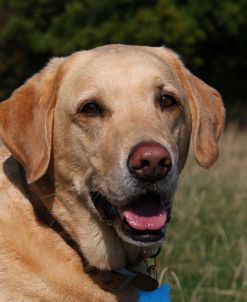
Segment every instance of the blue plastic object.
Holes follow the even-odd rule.
[[[146,291],[140,290],[139,293],[139,297],[138,302],[171,302],[169,298],[170,289],[169,285],[165,284],[162,285],[162,286],[157,289],[153,291]]]

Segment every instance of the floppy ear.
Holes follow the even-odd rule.
[[[0,104],[0,135],[5,144],[13,155],[23,166],[26,172],[28,183],[32,183],[41,177],[47,170],[50,158],[51,150],[53,115],[53,111],[55,104],[57,91],[61,75],[59,68],[64,59],[62,58],[56,58],[51,60],[47,66],[28,80],[25,84],[16,90],[14,92],[9,99]]]
[[[192,135],[194,152],[197,161],[203,168],[210,168],[214,164],[218,157],[218,143],[223,129],[225,116],[225,112],[221,96],[218,91],[208,85],[188,71],[185,71],[190,85],[190,92],[187,88],[189,98],[191,115],[192,115]]]

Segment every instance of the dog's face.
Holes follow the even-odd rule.
[[[68,70],[58,95],[55,111],[55,140],[57,147],[56,156],[61,152],[60,156],[73,172],[70,179],[79,194],[84,193],[86,187],[88,195],[87,201],[90,208],[101,218],[112,225],[123,240],[136,245],[148,245],[162,241],[164,234],[164,229],[169,217],[171,199],[175,190],[178,174],[186,158],[191,129],[191,122],[187,98],[175,73],[169,65],[148,52],[138,52],[134,49],[128,49],[121,47],[92,51],[86,59],[81,53],[76,60],[78,64],[73,64]],[[58,170],[62,163],[57,160]]]
[[[33,128],[29,129],[25,126],[26,135],[33,137],[34,143],[29,138],[29,146],[20,146],[7,126],[6,111],[15,106],[13,101],[2,105],[0,112],[5,121],[2,135],[6,144],[26,169],[29,183],[39,179],[46,171],[49,165],[51,149],[56,183],[58,191],[67,186],[77,195],[72,207],[78,210],[69,212],[77,221],[81,206],[90,213],[90,219],[104,226],[102,232],[112,232],[111,240],[121,241],[140,248],[156,247],[161,244],[165,233],[165,227],[170,218],[171,200],[174,194],[179,174],[185,163],[191,135],[193,136],[195,154],[199,164],[205,167],[211,166],[217,158],[217,144],[223,126],[224,112],[219,94],[213,89],[188,72],[174,53],[167,49],[118,45],[98,48],[91,51],[77,53],[66,59],[55,59],[41,72],[12,97],[14,100],[23,96],[35,99],[39,95],[37,105],[30,100],[26,114],[26,119],[32,113],[30,124]],[[38,140],[30,133],[36,129],[42,133]],[[22,107],[19,115],[23,117],[25,113]],[[78,228],[84,227],[79,222]]]

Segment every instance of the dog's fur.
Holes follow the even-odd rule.
[[[52,59],[47,66],[13,93],[11,97],[0,105],[0,134],[8,150],[2,147],[0,156],[0,301],[136,301],[136,288],[128,288],[116,294],[102,290],[84,270],[80,253],[89,264],[100,269],[111,269],[124,267],[127,263],[136,266],[144,253],[149,256],[156,251],[161,242],[144,245],[133,244],[121,238],[113,227],[105,223],[99,216],[92,202],[89,191],[97,190],[116,206],[124,205],[133,195],[145,193],[146,188],[140,187],[137,182],[130,174],[126,166],[126,161],[132,147],[143,141],[155,141],[167,148],[172,158],[173,168],[166,178],[155,184],[155,189],[171,200],[175,190],[178,176],[185,163],[191,138],[196,159],[202,167],[209,168],[216,161],[218,154],[218,141],[224,124],[224,110],[221,98],[217,91],[212,88],[186,70],[178,56],[172,51],[163,47],[159,48],[117,45],[110,45],[87,51],[80,51],[68,57]],[[155,99],[158,88],[180,100],[176,108],[162,110]],[[104,109],[104,115],[94,117],[79,113],[79,109],[89,100],[96,100]],[[77,243],[78,250],[71,247],[60,233],[45,222],[47,214],[43,210],[43,206],[68,235]]]

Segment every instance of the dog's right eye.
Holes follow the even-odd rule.
[[[103,109],[97,102],[93,101],[94,102],[89,102],[83,105],[79,108],[78,113],[83,114],[90,116],[97,116],[102,114],[103,113]]]

